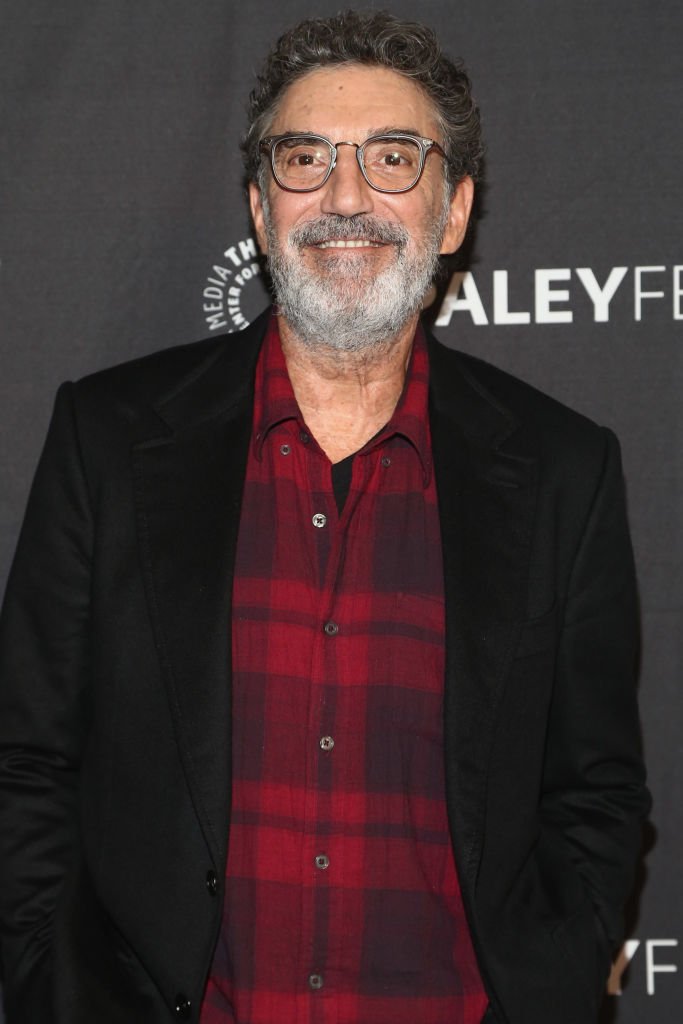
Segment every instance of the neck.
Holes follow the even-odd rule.
[[[300,340],[283,317],[279,319],[281,343],[289,375],[297,402],[309,430],[333,463],[337,462],[358,450],[388,422],[402,393],[410,357],[418,316],[414,315],[401,330],[382,345],[367,351],[349,352],[322,345],[314,348]]]

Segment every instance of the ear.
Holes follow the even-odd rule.
[[[459,248],[464,239],[471,212],[474,194],[474,184],[471,177],[465,176],[458,184],[450,201],[449,214],[440,251],[441,254],[453,253]]]
[[[259,186],[253,182],[248,183],[249,204],[256,235],[259,246],[263,254],[267,255],[267,239],[264,220],[262,198]]]

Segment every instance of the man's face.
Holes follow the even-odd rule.
[[[325,185],[313,192],[295,193],[281,189],[267,173],[264,197],[256,185],[250,185],[250,202],[259,244],[269,258],[277,298],[284,315],[303,340],[348,349],[363,349],[396,333],[418,310],[432,277],[438,254],[455,251],[464,237],[472,199],[472,182],[464,178],[452,197],[448,197],[442,157],[429,153],[420,182],[408,192],[392,194],[372,190],[361,174],[353,146],[341,146],[335,168]],[[348,65],[313,72],[292,84],[284,94],[268,134],[308,132],[325,136],[331,140],[361,143],[371,135],[398,130],[443,142],[434,109],[423,90],[400,74],[384,68]]]

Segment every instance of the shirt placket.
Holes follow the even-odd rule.
[[[302,920],[306,922],[309,942],[306,983],[307,1017],[313,1024],[335,1024],[337,1017],[337,1003],[330,983],[330,974],[335,968],[329,957],[329,902],[331,889],[342,893],[344,876],[343,847],[331,834],[331,805],[338,759],[344,757],[343,734],[339,733],[335,696],[340,682],[338,659],[339,641],[344,639],[345,623],[339,618],[338,601],[348,535],[347,527],[353,510],[355,488],[353,483],[342,513],[338,513],[331,480],[331,465],[323,453],[311,451],[308,521],[311,525],[313,543],[316,547],[319,585],[318,619],[311,660],[311,698],[309,703],[307,781],[305,808],[304,877],[310,879],[303,889]],[[359,469],[354,461],[354,475]]]

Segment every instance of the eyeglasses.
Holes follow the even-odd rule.
[[[416,185],[422,174],[428,153],[435,151],[446,160],[446,154],[439,144],[430,139],[401,133],[372,136],[361,144],[345,141],[333,143],[324,136],[300,133],[290,133],[265,138],[259,143],[260,152],[269,155],[273,175],[279,187],[292,192],[307,192],[317,190],[325,184],[335,167],[339,146],[355,146],[358,165],[365,180],[375,190],[386,193],[398,193],[408,191]]]

